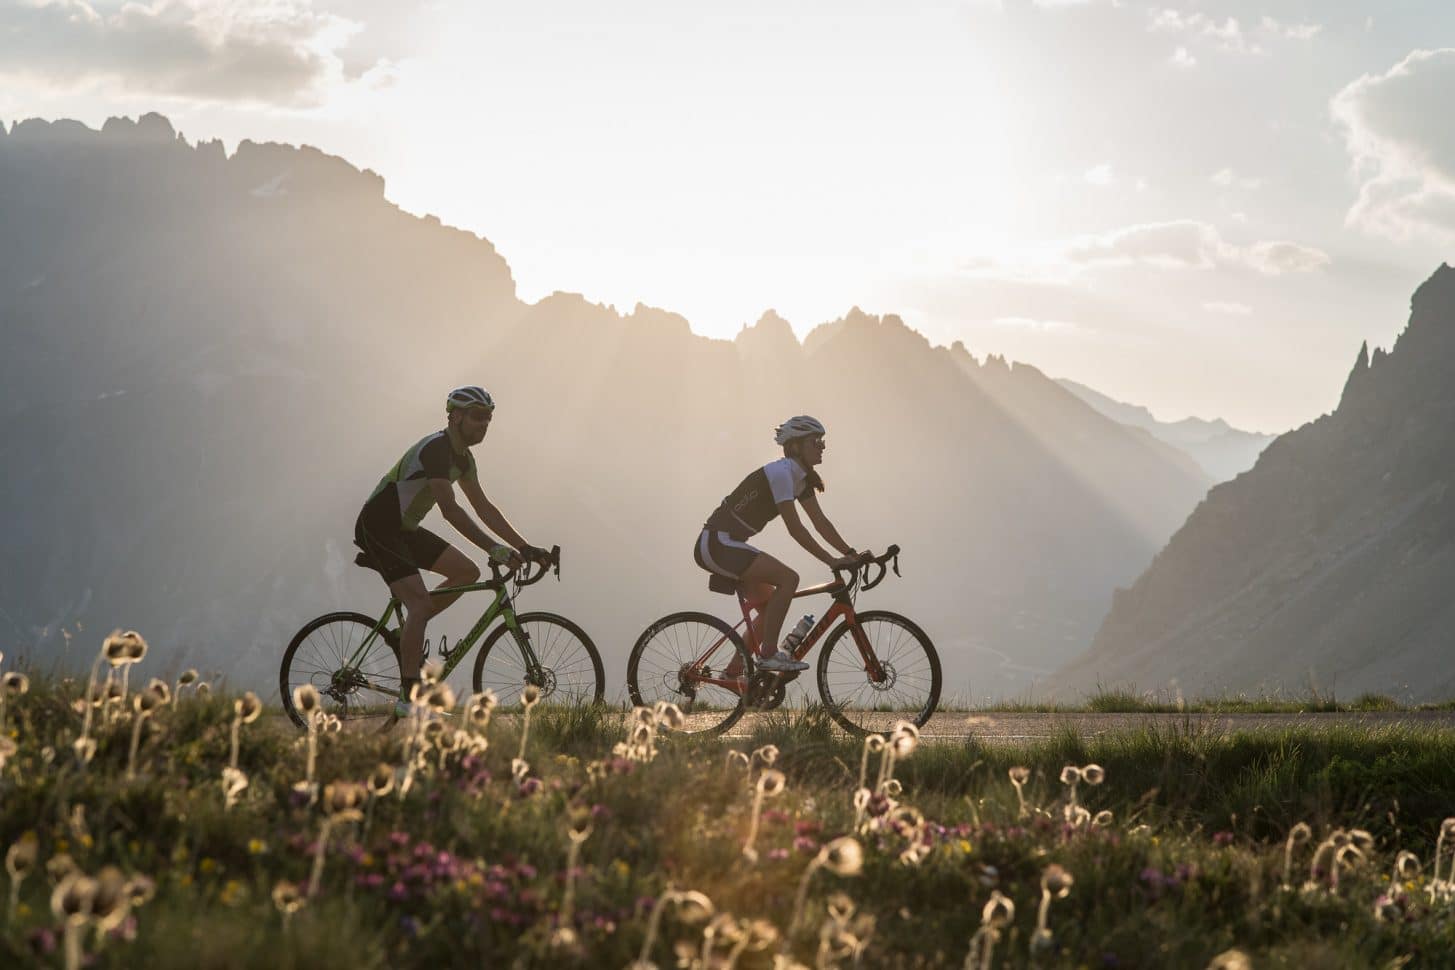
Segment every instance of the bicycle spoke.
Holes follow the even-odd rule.
[[[884,730],[899,716],[923,725],[937,703],[941,676],[937,659],[929,642],[907,621],[897,615],[874,612],[859,616],[859,628],[882,675],[877,680],[872,674],[851,628],[846,624],[833,632],[819,663],[819,688],[837,721],[856,731]]]

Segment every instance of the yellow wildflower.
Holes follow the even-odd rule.
[[[205,874],[211,873],[217,868],[217,864],[215,860],[209,857],[202,859],[199,865],[199,871]]]
[[[250,855],[259,855],[266,851],[267,847],[265,842],[262,839],[254,838],[248,841],[247,849]]]

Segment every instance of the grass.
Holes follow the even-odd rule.
[[[534,709],[521,768],[521,718],[494,717],[482,752],[453,748],[457,729],[481,744],[460,716],[417,753],[411,786],[342,810],[319,851],[327,814],[306,786],[308,745],[279,718],[241,725],[238,764],[249,783],[229,809],[220,780],[230,755],[234,699],[185,693],[143,722],[133,777],[126,777],[134,725],[128,704],[98,714],[96,757],[81,766],[71,749],[82,728],[78,684],[41,682],[8,701],[0,731],[16,745],[0,768],[0,848],[36,851],[0,928],[0,964],[64,965],[67,920],[51,907],[68,865],[94,877],[109,867],[150,881],[155,893],[143,902],[75,916],[72,938],[97,966],[403,967],[416,966],[626,967],[639,957],[657,904],[689,889],[705,894],[717,916],[707,924],[686,904],[664,906],[647,956],[654,966],[700,965],[706,939],[712,966],[854,965],[888,967],[962,966],[970,949],[994,940],[989,967],[1201,967],[1237,947],[1259,968],[1442,966],[1455,945],[1449,886],[1430,878],[1436,841],[1455,802],[1455,732],[1441,729],[1328,727],[1225,733],[1181,721],[1088,739],[1068,730],[1044,742],[1014,746],[942,743],[915,747],[860,812],[854,803],[864,745],[839,734],[819,711],[764,716],[748,741],[685,738],[653,725],[651,747],[626,745],[619,711]],[[317,737],[318,788],[367,779],[381,763],[392,782],[403,780],[408,730],[383,735],[351,730]],[[1349,829],[1367,830],[1371,843],[1341,860],[1311,867],[1317,843]],[[838,875],[824,848],[847,836],[863,847],[862,871]],[[1038,912],[1053,866],[1075,879],[1065,897],[1050,900],[1044,935],[1037,934]],[[1015,902],[1013,920],[982,929],[982,909],[995,891]],[[1076,814],[1063,770],[1097,764],[1106,780],[1075,786]],[[1289,889],[1284,887],[1285,839],[1302,822],[1314,837],[1295,849]],[[284,912],[273,897],[281,882],[301,887],[297,911]],[[1401,849],[1419,856],[1421,873],[1390,878]],[[754,809],[757,786],[773,791],[780,770],[784,789]],[[760,753],[746,770],[729,761],[731,750]],[[1024,815],[1009,775],[1024,768]],[[741,851],[756,818],[756,862]],[[317,892],[305,892],[319,857],[323,863]]]
[[[1102,713],[1142,713],[1265,714],[1437,711],[1455,710],[1455,701],[1414,705],[1402,704],[1390,696],[1373,693],[1361,694],[1351,701],[1340,701],[1335,696],[1312,693],[1306,697],[1228,695],[1185,699],[1174,693],[1142,691],[1129,687],[1103,687],[1087,696],[1081,704],[1027,699],[1001,699],[980,704],[950,703],[941,705],[939,709],[989,713],[1048,713],[1071,714]]]

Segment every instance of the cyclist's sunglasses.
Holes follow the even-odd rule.
[[[493,410],[477,406],[464,409],[464,415],[465,419],[478,423],[489,423],[493,416]]]

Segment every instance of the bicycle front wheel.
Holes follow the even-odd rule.
[[[309,622],[296,634],[282,657],[279,686],[283,708],[295,725],[306,728],[305,720],[293,703],[293,690],[303,684],[311,684],[319,693],[323,710],[344,720],[392,716],[400,685],[400,668],[397,647],[376,634],[361,652],[361,647],[373,631],[378,621],[362,614],[350,612],[336,612],[321,616]]]
[[[627,683],[630,699],[637,706],[653,706],[660,700],[676,704],[687,717],[683,733],[719,733],[728,729],[743,715],[746,690],[755,666],[739,634],[723,620],[702,612],[683,612],[670,615],[649,626],[633,647],[627,666]]]
[[[522,689],[531,682],[541,689],[541,702],[558,705],[598,704],[603,699],[605,683],[602,661],[593,643],[580,627],[565,617],[543,612],[517,614],[516,623],[526,643],[518,642],[507,625],[498,625],[486,639],[477,655],[473,675],[474,691],[492,690],[502,706],[518,704]],[[536,656],[538,673],[533,678],[526,661],[526,647]]]
[[[817,662],[817,683],[823,700],[832,718],[852,734],[886,733],[895,721],[903,719],[922,727],[936,709],[942,685],[940,661],[928,636],[908,618],[887,611],[868,611],[857,614],[857,623],[843,622],[829,635]],[[854,635],[855,625],[862,636]]]

